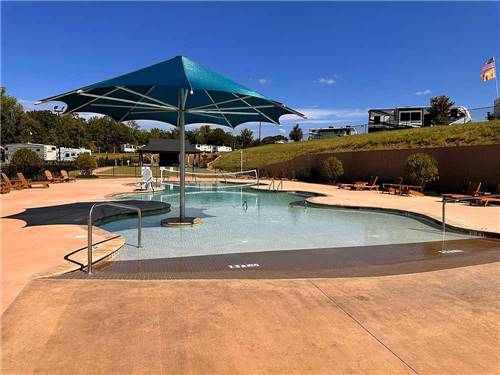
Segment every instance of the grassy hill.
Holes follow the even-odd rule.
[[[319,140],[285,144],[275,144],[244,149],[244,169],[260,168],[290,160],[299,156],[336,151],[359,151],[438,147],[482,145],[491,144],[500,144],[500,120],[495,121],[449,126],[441,126],[389,131],[330,139]],[[223,155],[213,163],[213,167],[231,171],[239,170],[240,166],[240,150]]]

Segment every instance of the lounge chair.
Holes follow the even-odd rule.
[[[358,181],[353,183],[354,184],[342,184],[338,185],[339,189],[344,189],[348,188],[352,190],[378,190],[380,186],[376,184],[378,177],[379,176],[371,176],[369,182]]]
[[[20,182],[23,187],[24,188],[43,187],[49,188],[49,182],[47,181],[36,181],[34,182],[30,179],[26,179],[23,174],[22,172],[18,172],[17,175]]]
[[[368,183],[364,182],[358,182],[354,183],[351,189],[356,190],[378,190],[380,186],[376,185],[377,179],[378,181],[378,176],[371,176],[369,181]]]
[[[473,197],[479,195],[480,193],[481,182],[469,182],[468,186],[464,194],[443,194],[442,196],[444,201],[445,198],[456,199],[462,198]]]
[[[480,205],[484,207],[485,207],[490,203],[495,203],[500,204],[500,198],[498,197],[494,197],[482,196],[470,201],[470,205]],[[493,193],[492,195],[496,195],[500,194],[500,185],[499,183],[496,189]],[[485,193],[486,196],[490,193]]]
[[[0,187],[0,193],[3,194],[10,193],[10,187],[6,184],[2,183]]]
[[[10,180],[8,176],[4,173],[2,171],[1,175],[3,182],[4,186],[5,184],[9,190],[19,190],[23,188],[24,188],[21,183],[20,181],[14,180]]]
[[[151,171],[150,167],[144,167],[142,168],[142,172],[141,181],[136,185],[138,186],[140,190],[148,190],[148,188],[152,188],[150,189],[154,191],[153,184],[154,180],[152,171]]]
[[[60,177],[54,177],[51,172],[52,171],[46,170],[45,169],[44,173],[46,177],[47,181],[49,181],[49,183],[60,183],[64,182],[64,178]]]
[[[76,182],[76,178],[74,177],[69,176],[68,172],[65,170],[61,170],[60,172],[62,177],[65,183],[66,182]]]
[[[401,194],[402,189],[401,189],[403,181],[403,177],[397,177],[394,182],[395,183],[387,183],[383,184],[382,189],[382,193],[388,193]]]
[[[415,185],[401,185],[401,195],[407,195],[412,196],[410,195],[417,196],[422,196],[425,183],[426,182],[422,179],[417,179],[415,183]]]

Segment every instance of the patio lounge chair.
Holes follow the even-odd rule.
[[[13,180],[11,181],[8,176],[4,173],[2,171],[1,175],[3,182],[4,186],[5,184],[9,190],[18,190],[23,188],[23,187],[20,182],[21,181]]]
[[[480,205],[484,207],[485,207],[490,203],[495,203],[500,204],[500,198],[498,197],[494,197],[482,196],[470,201],[470,205]],[[496,189],[493,193],[493,195],[497,195],[500,194],[500,185],[499,183]],[[486,196],[490,193],[485,193]]]
[[[388,193],[401,194],[401,190],[403,179],[403,177],[397,177],[394,182],[395,183],[387,183],[383,184],[382,189],[382,193]]]
[[[380,186],[376,185],[377,179],[378,181],[378,176],[371,176],[369,181],[368,183],[364,182],[356,182],[351,188],[351,189],[356,190],[378,190]]]
[[[411,195],[416,196],[422,196],[425,183],[426,182],[422,179],[417,179],[415,183],[415,185],[402,185],[401,188],[401,194],[411,196]]]
[[[18,172],[17,175],[19,180],[24,188],[43,187],[49,188],[49,182],[47,181],[36,181],[34,182],[30,179],[26,179],[23,174],[22,172]]]
[[[60,183],[64,182],[64,179],[61,177],[54,177],[51,172],[52,171],[46,170],[45,169],[44,173],[46,177],[47,181],[49,181],[49,183]]]
[[[0,193],[3,194],[10,193],[10,189],[11,190],[9,186],[3,183],[2,182],[0,189]]]
[[[66,182],[76,182],[76,178],[74,177],[69,176],[68,172],[65,170],[61,170],[60,172],[62,177],[65,183]]]
[[[146,190],[149,188],[153,190],[153,184],[154,180],[152,171],[151,171],[150,167],[144,167],[142,168],[142,172],[141,181],[136,185],[138,186],[140,190]]]
[[[443,199],[448,198],[455,199],[471,197],[479,195],[480,193],[481,182],[469,182],[468,186],[464,194],[444,194],[442,195]]]
[[[378,181],[378,176],[371,176],[369,182],[358,181],[353,183],[354,184],[342,184],[338,185],[339,189],[343,189],[348,188],[352,190],[378,190],[380,186],[376,185],[377,179]]]

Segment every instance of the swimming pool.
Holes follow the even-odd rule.
[[[164,191],[147,194],[132,194],[120,197],[120,199],[155,200],[173,204],[169,213],[143,217],[142,248],[138,249],[128,245],[118,256],[117,260],[151,259],[279,250],[290,250],[347,247],[438,241],[442,239],[441,229],[410,217],[388,213],[362,210],[304,206],[303,202],[308,195],[283,192],[274,193],[247,188],[231,187],[213,184],[209,185],[186,187],[186,216],[202,217],[204,224],[185,227],[160,227],[160,219],[178,216],[178,188],[174,186],[167,186]],[[123,236],[129,244],[136,244],[136,218],[131,218],[102,224],[102,228]],[[447,233],[446,240],[471,238],[466,234]]]

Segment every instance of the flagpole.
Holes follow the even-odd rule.
[[[495,73],[495,78],[496,94],[495,101],[498,100],[498,80],[496,72],[496,62],[494,57],[493,57]]]

